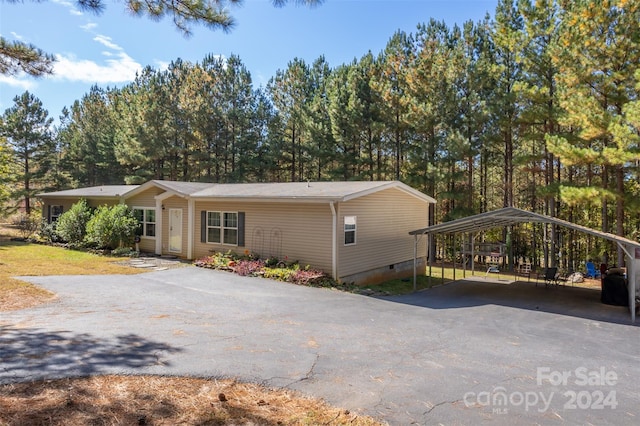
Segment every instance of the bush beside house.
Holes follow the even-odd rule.
[[[83,244],[85,240],[88,222],[89,222],[92,216],[92,212],[85,199],[81,199],[80,201],[72,205],[71,209],[61,215],[55,223],[55,233],[63,240],[74,246],[79,246]]]
[[[89,207],[85,200],[81,199],[59,217],[57,221],[50,224],[44,224],[41,230],[41,236],[50,242],[64,242],[74,247],[87,247],[112,250],[130,246],[133,242],[139,224],[132,211],[128,206],[122,204],[111,206],[101,206],[94,210]]]

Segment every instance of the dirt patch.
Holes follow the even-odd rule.
[[[15,426],[40,424],[73,426],[78,425],[227,425],[303,425],[318,424],[345,425],[383,425],[375,419],[330,406],[321,400],[304,397],[291,391],[270,389],[254,384],[239,383],[231,380],[149,376],[115,376],[110,375],[75,379],[48,380],[31,383],[7,384],[0,387],[0,424]]]
[[[34,285],[27,283],[8,277],[4,277],[0,275],[0,277],[3,281],[0,285],[0,312],[31,308],[38,305],[52,301],[57,297],[54,293]]]

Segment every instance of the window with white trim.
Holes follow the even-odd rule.
[[[56,222],[63,212],[63,206],[61,205],[51,205],[50,208],[50,222]]]
[[[356,216],[344,216],[344,245],[356,245]]]
[[[206,243],[220,243],[228,245],[238,245],[238,212],[225,212],[207,211],[207,220]]]
[[[136,231],[136,235],[145,237],[149,237],[154,238],[156,235],[156,213],[155,208],[133,208],[133,212],[135,217],[138,221],[138,228]]]

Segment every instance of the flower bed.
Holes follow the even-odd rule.
[[[247,251],[242,257],[231,251],[225,253],[216,252],[211,255],[195,260],[194,265],[206,268],[230,271],[242,276],[260,276],[280,281],[288,282],[301,285],[314,286],[339,287],[337,283],[322,271],[308,267],[301,268],[298,262],[291,262],[283,261],[273,257],[264,260],[253,254]]]

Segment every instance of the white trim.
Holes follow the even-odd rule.
[[[181,197],[179,198],[184,198],[184,197],[178,194],[171,191],[166,191],[153,197],[157,200],[163,201],[174,196]]]
[[[156,198],[156,203],[155,207],[156,211],[156,227],[160,230],[156,234],[155,254],[160,255],[162,254],[163,229],[163,218],[162,201]]]
[[[130,210],[142,210],[143,212],[143,222],[142,220],[143,228],[143,235],[140,235],[141,238],[147,239],[154,240],[157,238],[158,234],[157,219],[158,217],[157,213],[157,209],[154,207],[132,206],[128,206]],[[156,221],[152,223],[155,225],[155,236],[150,236],[144,235],[145,227],[145,223],[150,223],[152,222],[147,222],[145,221],[146,217],[145,211],[148,210],[153,210],[156,216]]]
[[[355,215],[347,215],[343,217],[343,232],[344,238],[343,240],[344,246],[353,246],[357,245],[357,216]],[[348,230],[346,229],[347,223],[347,218],[353,218],[353,223],[354,229],[352,230]],[[353,242],[349,243],[346,242],[346,238],[347,232],[353,232]]]
[[[338,269],[337,262],[337,213],[335,204],[333,201],[329,203],[332,215],[332,278],[337,281],[338,279],[337,273]]]
[[[184,194],[179,194],[172,190],[161,184],[156,180],[152,180],[146,182],[131,190],[124,194],[123,193],[123,197],[127,199],[137,195],[151,188],[157,188],[163,191],[162,195],[170,192],[171,195],[184,196]]]
[[[188,199],[187,211],[188,223],[187,249],[187,259],[192,259],[193,255],[194,247],[194,239],[195,217],[195,201],[192,199]]]
[[[56,221],[58,220],[60,216],[64,213],[64,206],[61,204],[50,204],[49,207],[49,214],[48,223],[52,223],[54,222],[53,218],[55,217]],[[53,213],[53,209],[55,208],[59,208],[60,212],[56,215],[54,217]]]
[[[433,198],[419,191],[418,191],[403,183],[398,181],[391,181],[386,184],[377,187],[362,191],[351,194],[343,197],[342,201],[347,201],[369,195],[374,194],[383,190],[390,189],[397,189],[420,200],[421,201],[435,204],[436,200]]]
[[[232,247],[238,247],[239,231],[239,211],[229,211],[209,210],[205,210],[205,216],[206,222],[204,225],[206,229],[205,233],[206,235],[205,244],[214,244],[227,246]],[[220,213],[220,227],[210,227],[208,224],[208,217],[209,213]],[[236,229],[236,240],[235,244],[225,242],[224,233],[225,229]],[[207,229],[212,228],[220,229],[220,242],[212,242],[208,240],[209,234]],[[225,214],[236,214],[236,227],[224,227],[224,218]]]

